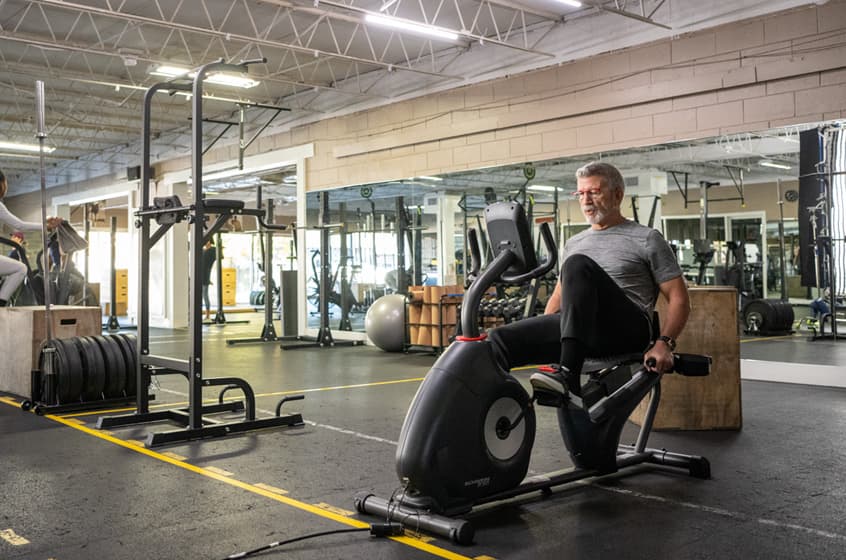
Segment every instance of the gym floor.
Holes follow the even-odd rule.
[[[305,394],[305,400],[286,404],[284,408],[304,414],[305,427],[275,429],[148,450],[140,444],[148,430],[168,429],[168,424],[119,429],[107,434],[93,428],[99,413],[40,417],[20,410],[14,398],[0,396],[0,558],[44,560],[111,558],[212,559],[317,532],[362,528],[375,519],[359,517],[352,506],[354,494],[367,490],[386,497],[399,486],[394,471],[395,442],[409,402],[434,357],[420,354],[389,354],[371,347],[282,350],[275,343],[228,347],[224,339],[255,335],[261,328],[258,316],[252,324],[205,327],[206,376],[242,376],[254,386],[261,415],[269,415],[283,394]],[[473,514],[477,541],[472,547],[412,534],[390,540],[371,538],[367,532],[327,535],[278,547],[256,557],[302,559],[384,559],[721,558],[842,558],[846,545],[846,487],[841,482],[846,453],[846,389],[754,381],[742,381],[744,425],[742,431],[654,432],[649,445],[709,457],[714,478],[704,481],[652,466],[560,488],[550,496],[531,495]],[[802,336],[742,340],[743,358],[846,364],[846,343],[809,342]],[[569,467],[552,409],[540,408],[531,472],[544,473]],[[162,376],[153,388],[156,409],[186,402],[187,387],[182,376]],[[152,352],[177,357],[187,356],[187,332],[154,330]],[[635,438],[636,426],[625,429],[623,441]],[[530,370],[515,373],[527,385]]]

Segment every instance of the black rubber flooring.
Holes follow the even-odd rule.
[[[257,325],[208,326],[205,355],[206,376],[235,375],[252,382],[260,411],[271,411],[282,394],[299,393],[307,398],[284,406],[304,415],[305,427],[276,429],[149,450],[135,444],[150,429],[168,429],[169,425],[121,428],[108,435],[92,429],[98,415],[40,416],[20,411],[12,398],[0,401],[0,559],[215,559],[270,543],[322,531],[345,530],[374,521],[353,513],[352,497],[361,490],[388,496],[398,485],[393,466],[395,443],[407,407],[433,356],[389,354],[367,347],[281,351],[276,345],[226,346],[223,339],[252,334]],[[477,544],[462,547],[441,539],[407,537],[397,540],[371,538],[366,532],[331,535],[282,546],[257,556],[261,558],[322,559],[402,559],[433,558],[554,559],[565,558],[652,559],[843,558],[846,550],[846,485],[842,484],[846,453],[846,390],[760,382],[742,382],[744,423],[742,431],[654,432],[649,445],[710,458],[713,480],[704,481],[650,467],[562,488],[546,499],[535,494],[473,515]],[[542,473],[569,467],[552,410],[540,409],[531,472]],[[154,388],[156,407],[184,402],[187,386],[181,377],[166,376]],[[184,358],[185,332],[155,331],[153,352]],[[742,343],[743,356],[759,343],[791,355],[783,340]],[[627,426],[623,441],[634,439],[636,427]],[[529,371],[515,374],[525,384]]]

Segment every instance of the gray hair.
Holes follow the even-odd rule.
[[[624,180],[619,170],[613,165],[607,163],[594,161],[586,164],[578,169],[575,174],[576,178],[599,177],[603,186],[623,192],[625,191],[625,185]]]

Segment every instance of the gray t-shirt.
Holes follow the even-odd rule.
[[[659,290],[658,286],[662,283],[682,275],[682,271],[670,246],[658,230],[627,220],[623,223],[601,230],[588,229],[570,238],[562,249],[560,262],[563,264],[567,257],[573,254],[584,254],[596,262],[622,289],[627,296],[643,310],[651,318]]]

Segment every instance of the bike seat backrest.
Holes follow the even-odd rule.
[[[487,232],[494,258],[505,250],[511,249],[515,254],[516,258],[514,262],[504,273],[511,276],[523,274],[536,268],[538,263],[531,235],[531,230],[523,207],[516,202],[506,201],[492,204],[485,208],[485,212]]]

